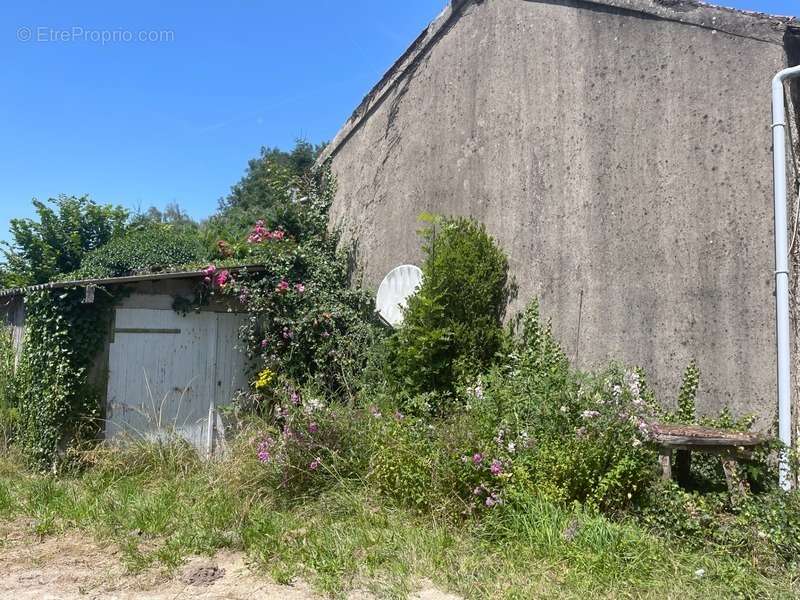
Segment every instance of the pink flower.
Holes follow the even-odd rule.
[[[265,340],[262,340],[260,345],[262,349],[266,349],[268,345],[268,340],[264,339]]]
[[[302,283],[296,283],[294,287],[297,293],[300,294],[304,293],[305,289],[305,285]]]
[[[269,233],[269,238],[273,240],[280,241],[284,239],[285,237],[285,232],[282,230],[278,229]]]
[[[313,471],[318,469],[321,464],[321,459],[317,457],[310,463],[309,468],[309,469]]]
[[[300,397],[299,395],[296,391],[291,393],[290,399],[292,403],[292,404],[296,406],[300,404]]]
[[[474,465],[479,465],[483,460],[483,455],[480,453],[475,453],[472,458],[472,461]]]
[[[282,333],[282,337],[286,340],[292,339],[293,337],[293,332],[286,327],[284,327]]]
[[[231,280],[230,274],[228,270],[223,270],[216,274],[215,282],[217,286],[221,287],[227,284]]]
[[[248,236],[248,242],[252,244],[256,244],[261,243],[267,239],[268,239],[269,233],[263,220],[258,220]]]
[[[208,265],[208,266],[201,270],[201,272],[204,276],[209,277],[213,275],[216,271],[216,266],[212,264]]]
[[[276,292],[281,293],[285,293],[289,288],[290,287],[288,282],[284,279],[282,279],[279,283],[276,288]]]
[[[500,475],[503,471],[503,466],[501,461],[496,459],[491,462],[490,471],[491,473],[496,476]]]

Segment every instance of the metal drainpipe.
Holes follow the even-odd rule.
[[[787,204],[786,141],[786,119],[784,82],[789,79],[800,77],[800,66],[780,71],[773,79],[772,86],[774,189],[775,284],[776,304],[777,370],[779,438],[789,450],[792,446],[790,355],[790,325],[789,278]],[[792,486],[787,453],[781,455],[780,468],[780,484],[783,489],[789,490]]]

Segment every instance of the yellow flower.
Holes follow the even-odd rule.
[[[257,379],[254,383],[254,387],[258,390],[262,390],[269,387],[274,380],[275,374],[271,369],[266,368],[260,372]]]

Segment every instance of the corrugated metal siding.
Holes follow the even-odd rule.
[[[230,404],[234,391],[246,386],[246,363],[244,355],[236,349],[242,315],[208,312],[193,313],[183,316],[169,310],[118,308],[109,355],[106,438],[112,438],[124,434],[136,437],[162,438],[176,432],[201,450],[206,450],[209,409],[212,402],[217,407]],[[222,430],[216,416],[218,436]]]

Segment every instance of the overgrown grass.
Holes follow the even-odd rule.
[[[154,566],[173,569],[191,554],[212,554],[222,548],[244,550],[254,565],[281,583],[303,577],[321,591],[337,597],[354,588],[368,588],[380,597],[403,598],[424,578],[467,598],[704,597],[795,597],[800,588],[790,572],[766,579],[749,562],[728,553],[693,552],[652,536],[636,526],[611,522],[606,518],[532,499],[528,504],[490,513],[482,519],[455,523],[408,511],[381,499],[364,484],[343,481],[317,497],[288,504],[262,487],[257,468],[250,457],[236,452],[221,462],[202,465],[184,446],[140,445],[128,450],[101,449],[86,457],[91,466],[80,474],[58,477],[27,474],[11,457],[0,460],[0,518],[27,518],[33,531],[43,537],[76,528],[119,547],[125,564],[132,572]]]

